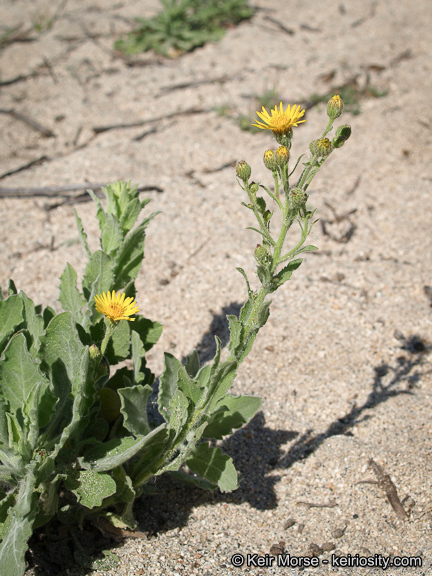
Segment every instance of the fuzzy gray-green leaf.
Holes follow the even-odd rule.
[[[99,473],[93,470],[81,470],[68,474],[65,483],[66,487],[77,496],[78,502],[89,509],[102,505],[103,500],[116,492],[116,482],[110,475]]]
[[[232,433],[234,429],[238,429],[243,425],[251,420],[259,408],[261,403],[261,399],[253,396],[233,396],[228,394],[220,400],[215,407],[217,411],[209,424],[204,431],[203,436],[207,438],[213,438],[220,439],[224,436]]]
[[[23,300],[17,295],[13,295],[4,300],[0,301],[0,355],[7,342],[8,337],[12,334],[16,328],[23,320]]]
[[[124,417],[124,427],[130,432],[136,436],[147,435],[150,431],[147,415],[147,402],[152,390],[151,386],[134,385],[136,386],[122,388],[118,390],[121,401],[121,412]]]
[[[170,405],[171,400],[174,395],[177,388],[178,373],[181,367],[181,363],[171,353],[164,353],[164,370],[161,376],[158,397],[158,403],[159,411],[166,421],[168,422],[171,416]]]
[[[193,451],[191,455],[185,462],[191,471],[196,473],[203,478],[218,486],[222,492],[228,492],[236,489],[238,485],[237,473],[233,464],[232,460],[228,455],[224,454],[220,448],[212,447],[207,443],[203,443],[196,447]]]
[[[73,267],[68,262],[61,278],[59,300],[64,311],[71,311],[74,317],[75,323],[81,323],[82,319],[82,308],[86,305],[86,301],[77,288],[77,274]]]

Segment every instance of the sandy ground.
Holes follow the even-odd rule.
[[[260,395],[263,406],[250,425],[222,443],[241,473],[241,486],[234,494],[208,494],[185,488],[168,479],[158,480],[156,496],[140,500],[136,510],[145,538],[132,538],[111,549],[121,559],[115,567],[94,574],[147,575],[300,574],[358,576],[382,573],[382,568],[332,568],[331,555],[421,556],[423,568],[388,569],[390,576],[432,574],[432,396],[431,379],[432,303],[428,286],[432,286],[431,239],[431,109],[432,5],[429,0],[323,0],[256,0],[256,17],[227,32],[223,40],[170,61],[151,54],[138,55],[131,65],[113,51],[113,41],[131,28],[134,16],[151,16],[160,8],[156,0],[128,2],[71,0],[61,5],[46,1],[3,0],[0,5],[1,32],[20,25],[28,41],[9,42],[0,52],[0,109],[22,113],[43,127],[44,134],[9,113],[0,113],[0,241],[0,283],[4,289],[10,278],[36,302],[58,307],[58,281],[67,260],[82,275],[85,263],[74,220],[74,208],[85,222],[92,250],[97,247],[94,203],[67,202],[67,198],[30,195],[20,198],[4,189],[96,184],[122,178],[150,187],[151,209],[162,211],[149,228],[144,269],[137,281],[139,307],[146,316],[164,323],[162,340],[149,355],[149,365],[160,374],[164,349],[182,358],[196,346],[207,358],[215,332],[226,339],[225,313],[239,308],[246,296],[243,279],[234,268],[243,266],[257,286],[252,253],[258,238],[245,227],[254,224],[240,202],[244,199],[235,179],[234,161],[245,158],[253,167],[253,179],[271,185],[261,154],[273,144],[269,134],[240,131],[234,116],[255,111],[254,96],[273,88],[285,103],[306,103],[312,93],[323,93],[356,77],[360,89],[368,84],[388,94],[382,98],[362,98],[360,115],[345,114],[341,120],[352,125],[352,139],[329,159],[311,188],[311,203],[326,226],[316,225],[310,239],[320,250],[308,256],[288,284],[274,295],[270,318],[234,385],[234,392]],[[320,567],[302,570],[278,567],[232,567],[232,554],[266,554],[279,541],[292,556],[303,556],[316,546]],[[296,158],[322,130],[326,122],[324,106],[309,109],[306,123],[295,130],[293,153]],[[392,507],[368,462],[373,459],[391,479],[409,517],[404,521]],[[39,34],[32,25],[57,14],[52,28]],[[61,573],[75,576],[90,573],[77,564]],[[48,576],[49,572],[28,570],[28,575]],[[219,115],[215,109],[228,106],[230,114]],[[111,128],[140,122],[140,126]]]

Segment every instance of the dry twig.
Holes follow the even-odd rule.
[[[369,465],[375,474],[378,480],[378,484],[385,493],[389,502],[394,510],[397,516],[402,520],[408,520],[408,515],[403,506],[398,495],[396,487],[388,474],[386,474],[380,466],[372,459],[369,460]]]

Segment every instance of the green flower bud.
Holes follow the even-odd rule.
[[[257,183],[253,182],[252,182],[249,187],[250,191],[252,194],[256,194],[259,190],[259,185]]]
[[[236,170],[236,174],[239,178],[245,182],[247,182],[249,179],[251,175],[251,168],[247,163],[246,161],[241,161],[237,163]]]
[[[94,344],[92,344],[89,348],[89,355],[91,360],[95,363],[99,362],[99,361],[101,357],[101,353],[98,347]]]
[[[277,142],[281,145],[285,146],[289,149],[291,149],[293,135],[293,131],[290,127],[289,130],[283,134],[275,134],[275,138]]]
[[[306,202],[308,198],[308,195],[300,188],[294,188],[290,190],[289,195],[289,199],[292,206],[292,207],[297,209],[300,208],[305,205]]]
[[[348,125],[343,125],[339,127],[338,128],[335,133],[335,136],[332,141],[332,146],[335,148],[339,148],[343,146],[346,140],[348,140],[351,134],[351,127]]]
[[[276,162],[279,167],[281,167],[287,165],[289,160],[289,155],[290,155],[289,151],[287,147],[282,145],[276,151]]]
[[[315,140],[311,143],[309,147],[312,153],[317,156],[320,157],[329,155],[332,150],[332,144],[328,138],[322,138]]]
[[[268,257],[268,253],[267,249],[263,246],[259,244],[257,244],[257,245],[254,252],[254,256],[258,263],[259,264],[265,264],[267,261]]]
[[[329,101],[327,105],[327,115],[333,120],[341,116],[343,109],[344,105],[342,100],[340,96],[338,95],[334,95]]]
[[[274,171],[276,170],[276,163],[275,154],[273,150],[267,150],[264,154],[264,159],[263,157],[264,164],[269,170]]]

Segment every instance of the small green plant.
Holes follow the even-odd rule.
[[[365,98],[379,98],[384,97],[388,94],[388,90],[380,91],[375,87],[368,83],[364,88],[360,88],[358,83],[354,78],[354,80],[333,89],[329,93],[323,94],[312,94],[309,100],[313,105],[327,102],[330,96],[335,92],[339,93],[344,102],[346,112],[347,111],[354,115],[359,115],[361,112],[361,100]]]
[[[118,40],[115,44],[115,48],[129,55],[152,50],[162,55],[171,57],[176,56],[183,52],[188,52],[209,42],[221,40],[227,27],[237,24],[241,21],[252,17],[253,11],[245,0],[161,0],[164,9],[154,17],[149,19],[137,18],[138,27],[128,35],[126,39]]]
[[[100,233],[100,249],[91,253],[80,217],[76,214],[77,227],[88,261],[79,290],[75,269],[68,263],[61,277],[59,301],[64,311],[57,314],[51,307],[39,307],[10,280],[6,297],[0,300],[0,543],[0,576],[20,576],[24,573],[27,542],[33,531],[55,518],[67,526],[82,526],[85,520],[100,517],[118,527],[134,529],[133,505],[152,479],[166,472],[204,489],[232,491],[239,485],[233,461],[214,443],[249,421],[260,407],[260,398],[231,395],[230,389],[239,367],[250,352],[258,332],[267,323],[271,302],[266,297],[282,286],[303,261],[297,255],[317,249],[305,243],[315,221],[314,212],[307,208],[307,188],[327,157],[350,137],[351,127],[342,124],[330,140],[327,136],[344,105],[337,95],[327,105],[329,121],[322,136],[310,144],[310,156],[294,186],[288,183],[300,160],[288,171],[293,127],[305,121],[299,106],[258,111],[257,129],[271,129],[280,147],[264,152],[264,165],[273,173],[274,189],[250,181],[251,167],[244,161],[237,163],[236,173],[248,199],[243,205],[255,215],[260,242],[254,250],[260,287],[253,290],[243,269],[237,268],[245,279],[248,297],[238,316],[228,315],[230,338],[226,356],[223,360],[221,342],[216,336],[216,355],[209,364],[201,366],[196,350],[190,354],[184,365],[170,353],[164,353],[164,369],[158,384],[146,364],[146,355],[161,335],[162,325],[140,315],[134,285],[143,260],[146,229],[156,212],[136,224],[148,200],[140,201],[137,189],[122,181],[104,187],[106,210],[92,191],[88,191],[96,204]],[[284,248],[287,233],[296,221],[301,233],[290,250]],[[282,218],[276,234],[270,229],[275,209],[281,210]],[[274,203],[270,210],[258,192],[263,189]]]

